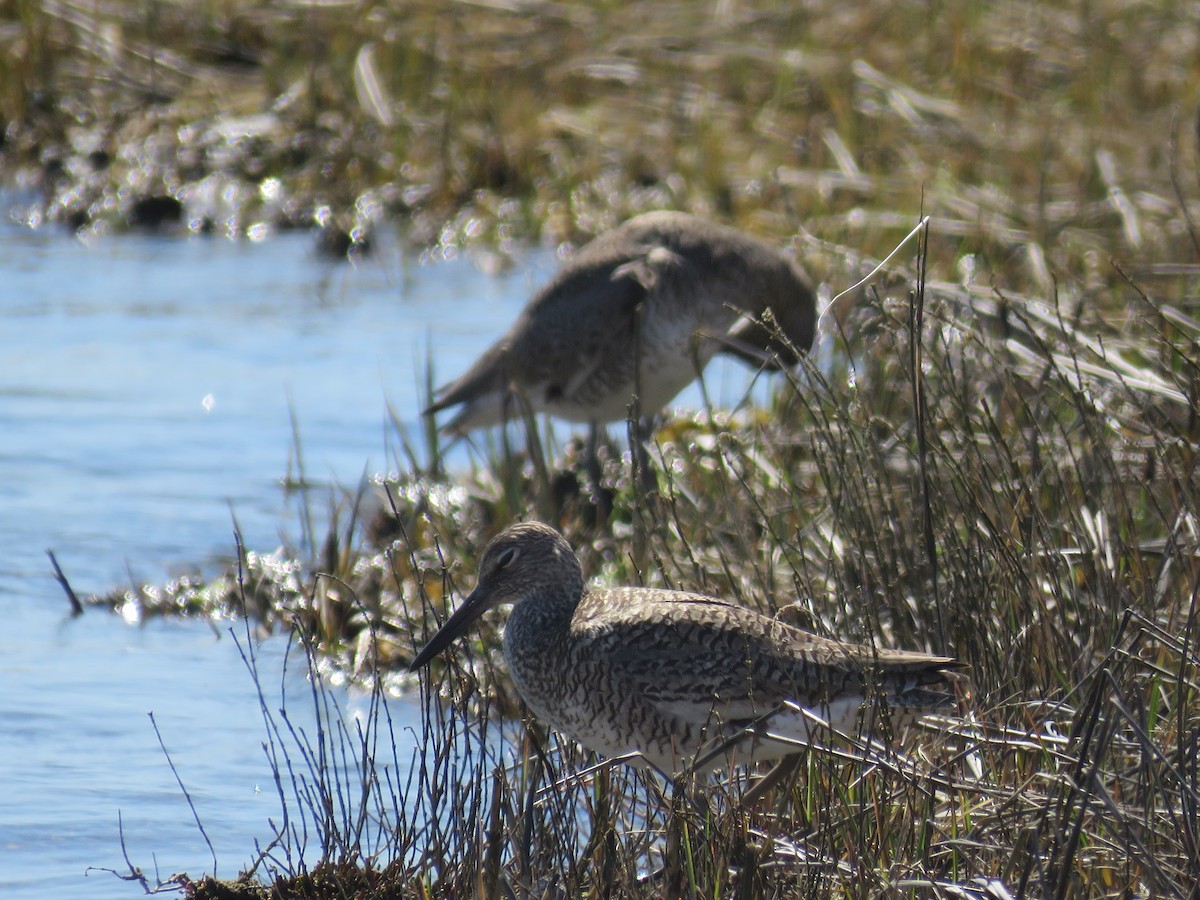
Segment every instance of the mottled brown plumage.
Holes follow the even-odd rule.
[[[506,602],[514,605],[505,627],[504,650],[514,684],[537,717],[597,752],[613,757],[635,752],[664,772],[679,772],[701,754],[732,740],[729,757],[737,761],[773,758],[792,753],[812,735],[815,716],[840,730],[853,730],[868,697],[879,697],[898,712],[952,706],[954,697],[945,691],[948,672],[962,665],[950,658],[842,643],[812,634],[731,602],[694,593],[646,588],[585,589],[579,562],[570,545],[555,530],[535,522],[506,528],[483,553],[477,587],[413,661],[413,670],[425,665],[486,609]]]
[[[455,434],[491,426],[519,415],[518,395],[532,410],[591,425],[624,420],[637,390],[642,414],[655,414],[692,381],[715,353],[728,353],[757,363],[794,365],[813,343],[816,315],[815,297],[807,276],[794,261],[763,242],[739,231],[676,211],[641,214],[586,245],[532,298],[511,328],[460,377],[442,388],[427,414],[459,407],[444,429]],[[779,327],[763,327],[766,320]]]

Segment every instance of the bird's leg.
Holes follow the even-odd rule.
[[[670,809],[670,816],[666,824],[666,846],[662,852],[664,862],[658,868],[638,876],[637,881],[640,885],[665,883],[675,885],[680,876],[680,840],[685,816],[690,816],[693,821],[708,822],[712,820],[711,807],[703,788],[697,782],[696,768],[693,764],[672,775],[642,757],[643,763],[659,778],[647,778],[647,785],[653,789],[659,806]],[[632,761],[633,754],[625,761]]]
[[[611,514],[612,506],[612,495],[603,488],[602,480],[603,476],[603,468],[598,457],[600,425],[594,421],[589,424],[589,430],[584,467],[589,483],[589,490],[597,511],[597,523],[601,525],[607,522]]]
[[[687,818],[704,823],[712,821],[711,808],[707,798],[697,783],[694,770],[690,769],[671,777],[655,769],[667,779],[665,785],[659,789],[659,802],[671,809],[666,825],[666,844],[662,851],[664,863],[656,869],[639,876],[637,880],[640,885],[663,884],[670,886],[670,894],[683,896],[683,829],[687,827]],[[665,793],[670,789],[669,799]]]
[[[756,735],[761,738],[769,737],[767,727],[771,721],[784,708],[800,709],[790,702],[768,711],[751,721],[747,722],[734,733],[717,742],[694,760],[692,764],[693,770],[700,770],[748,737]],[[753,805],[778,784],[795,773],[810,744],[806,741],[790,741],[798,748],[797,752],[784,755],[776,765],[742,796],[742,806],[748,807]],[[789,743],[788,737],[774,736],[773,740],[783,743]],[[813,726],[828,725],[814,717]]]
[[[603,473],[598,456],[600,425],[593,420],[589,425],[588,436],[585,453],[584,467],[594,494],[598,495]]]
[[[755,806],[768,792],[783,782],[793,777],[800,767],[804,753],[794,753],[783,757],[742,796],[742,804],[748,808]]]
[[[701,394],[702,403],[710,425],[713,420],[713,405],[703,375],[705,364],[701,356],[701,345],[705,338],[698,332],[692,336],[690,344],[690,358]]]
[[[639,486],[643,501],[652,503],[658,492],[658,483],[652,467],[648,441],[654,429],[654,419],[650,416],[635,418],[637,405],[631,405],[627,421],[628,439],[631,456],[631,481]]]
[[[682,893],[681,844],[682,830],[686,825],[682,818],[689,812],[718,832],[725,831],[728,825],[733,824],[770,791],[795,774],[803,760],[803,751],[784,757],[748,791],[743,794],[740,804],[726,809],[715,817],[708,798],[696,781],[694,768],[666,782],[673,787],[669,806],[672,812],[668,827],[664,852],[665,862],[657,869],[638,877],[638,884],[667,884],[674,893]]]
[[[634,331],[634,391],[627,409],[628,442],[630,447],[633,482],[641,487],[644,497],[648,499],[657,495],[657,482],[652,473],[649,453],[646,443],[653,432],[651,415],[643,416],[641,401],[643,390],[643,365],[642,325],[645,311],[643,304],[639,304],[635,312]]]

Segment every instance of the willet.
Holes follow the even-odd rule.
[[[796,263],[771,246],[739,231],[678,212],[651,212],[636,217],[587,244],[529,302],[510,329],[461,376],[441,389],[426,414],[460,407],[442,429],[455,434],[492,426],[520,415],[522,401],[532,410],[592,426],[625,419],[637,394],[639,415],[657,413],[694,379],[718,351],[771,366],[794,365],[813,343],[816,314],[815,296],[808,278]]]
[[[549,526],[532,522],[510,526],[484,549],[477,586],[412,662],[411,671],[423,667],[483,612],[499,604],[513,603],[502,642],[512,679],[526,704],[539,719],[605,757],[634,757],[671,776],[710,759],[717,765],[792,756],[825,727],[852,732],[862,716],[881,700],[897,721],[954,704],[949,672],[963,666],[952,658],[844,643],[815,635],[734,603],[694,593],[650,588],[585,589],[579,560],[567,541]]]

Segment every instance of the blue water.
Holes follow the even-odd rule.
[[[169,239],[129,236],[88,245],[59,235],[9,230],[0,249],[0,270],[5,273],[0,315],[0,498],[7,522],[27,536],[31,520],[45,522],[42,540],[52,545],[77,588],[95,591],[126,580],[126,562],[140,578],[157,578],[168,561],[198,561],[232,550],[230,503],[252,547],[274,548],[281,527],[279,481],[286,474],[292,435],[288,405],[296,412],[307,475],[354,485],[364,469],[386,470],[391,463],[385,423],[388,402],[414,419],[419,402],[418,374],[432,323],[448,308],[463,312],[455,320],[496,331],[523,301],[523,277],[486,278],[467,260],[430,267],[405,264],[398,256],[353,268],[314,257],[308,235],[283,235],[258,245],[215,239]],[[0,590],[25,593],[30,579],[46,575],[43,546],[34,546],[0,563]],[[439,339],[439,369],[466,364],[452,353],[453,334]]]
[[[255,841],[270,838],[269,818],[280,822],[282,809],[261,743],[267,738],[252,681],[230,634],[189,623],[157,622],[133,629],[114,616],[89,614],[73,621],[31,613],[19,619],[25,630],[9,629],[0,658],[0,775],[5,796],[0,805],[0,897],[132,897],[142,889],[89,866],[129,871],[122,857],[121,829],[131,863],[144,870],[151,885],[177,872],[213,872],[230,878],[252,861]],[[302,657],[293,659],[284,679],[282,663],[286,641],[270,640],[255,649],[271,709],[285,705],[291,718],[311,731],[314,719]],[[203,827],[201,832],[155,734],[155,724]],[[343,691],[339,698],[348,716],[365,705],[366,699]],[[396,702],[395,711],[416,725],[418,712]]]
[[[218,875],[232,876],[253,857],[253,839],[267,840],[279,807],[261,745],[266,736],[251,681],[226,625],[186,622],[131,624],[97,609],[71,620],[44,551],[53,549],[77,593],[87,594],[196,568],[212,573],[233,552],[232,513],[248,547],[265,552],[300,538],[297,515],[280,487],[294,470],[292,416],[296,418],[308,478],[353,487],[364,473],[397,469],[397,442],[387,415],[389,405],[415,427],[426,352],[432,348],[440,381],[459,373],[510,322],[531,291],[553,273],[554,254],[538,251],[503,276],[486,275],[467,258],[425,265],[389,247],[354,267],[317,257],[307,234],[283,234],[260,243],[212,238],[112,237],[83,242],[55,230],[34,230],[0,221],[0,605],[0,896],[137,897],[142,888],[88,867],[125,868],[118,831],[120,813],[130,858],[151,877],[212,872],[214,863],[151,727],[151,711],[216,850]],[[275,638],[257,648],[267,684],[303,693],[308,680],[300,664],[281,677],[286,642]],[[709,388],[736,400],[750,377],[734,366],[712,373]],[[416,722],[418,711],[403,699],[390,702],[399,727]],[[366,701],[341,688],[333,694],[350,714]],[[311,706],[301,701],[288,709],[302,723]],[[699,405],[694,388],[678,402]]]

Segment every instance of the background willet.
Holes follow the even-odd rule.
[[[949,673],[963,665],[951,658],[844,643],[817,636],[731,602],[694,593],[648,588],[585,589],[579,561],[568,542],[549,526],[532,522],[511,526],[491,541],[482,556],[477,587],[414,659],[411,670],[420,669],[486,610],[504,602],[515,604],[505,627],[503,644],[512,679],[525,702],[542,721],[609,758],[634,753],[666,774],[680,773],[716,747],[718,764],[776,758],[796,753],[821,726],[816,718],[841,731],[853,731],[863,712],[881,700],[898,719],[954,705]]]
[[[816,316],[815,297],[808,277],[794,261],[764,242],[739,231],[683,213],[659,211],[640,215],[587,244],[533,297],[507,332],[462,375],[441,389],[426,413],[460,407],[442,429],[455,434],[495,425],[520,414],[522,401],[533,411],[594,425],[626,419],[634,394],[638,395],[639,415],[658,412],[697,376],[714,354],[721,352],[766,365],[794,365],[812,346]]]

